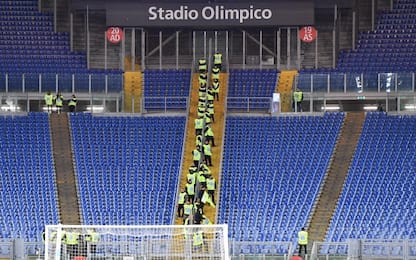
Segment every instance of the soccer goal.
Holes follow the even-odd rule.
[[[142,259],[215,259],[229,259],[228,230],[227,225],[183,225],[161,226],[113,226],[91,225],[47,225],[45,229],[45,260],[72,260],[95,259],[137,260]]]

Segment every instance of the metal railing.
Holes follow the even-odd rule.
[[[227,111],[232,112],[244,112],[248,113],[253,112],[270,112],[271,106],[272,97],[227,97],[226,104],[227,102]]]
[[[416,259],[416,240],[361,240],[357,239],[355,240],[351,240],[347,242],[314,242],[312,249],[311,259],[333,259],[333,257],[344,259],[400,259],[409,260]]]
[[[415,92],[415,73],[337,73],[307,73],[301,72],[296,78],[296,87],[305,92],[344,93],[352,93],[375,92],[385,93],[398,92]]]
[[[98,74],[90,73],[77,73],[73,74],[69,73],[40,73],[42,74],[34,73],[7,73],[5,74],[0,74],[0,92],[10,93],[11,92],[21,93],[32,92],[36,92],[40,93],[48,91],[54,92],[87,93],[108,93],[121,92],[123,88],[123,73],[111,73],[107,74],[97,73]]]

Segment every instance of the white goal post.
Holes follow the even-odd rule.
[[[90,225],[47,225],[45,228],[45,260],[78,260],[101,259],[133,260],[146,259],[192,259],[196,258],[205,259],[229,259],[228,229],[228,225],[188,225],[134,226]]]

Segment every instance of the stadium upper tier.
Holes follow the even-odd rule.
[[[332,113],[321,116],[284,117],[237,117],[231,116],[227,118],[225,134],[225,142],[221,181],[221,188],[218,223],[228,223],[231,239],[237,241],[291,241],[296,243],[296,232],[306,225],[310,213],[329,163],[344,117],[344,113]]]
[[[83,224],[122,225],[144,225],[148,224],[163,225],[171,224],[174,211],[176,194],[179,175],[186,118],[182,117],[97,117],[79,114],[70,118],[72,130],[72,140],[74,147],[75,166],[78,180],[79,194]]]
[[[367,115],[364,127],[349,172],[346,182],[328,232],[326,237],[326,241],[345,241],[349,239],[416,239],[416,223],[414,217],[416,209],[416,195],[415,190],[416,180],[415,176],[416,162],[416,136],[414,132],[416,125],[416,116],[412,115],[406,116],[391,116],[384,113],[372,113]]]
[[[40,235],[46,224],[58,224],[59,222],[56,183],[55,177],[50,134],[48,120],[48,115],[45,113],[32,113],[26,116],[17,116],[5,115],[0,117],[0,171],[1,175],[0,182],[0,239],[6,238],[22,238],[26,241],[41,241]]]
[[[61,92],[73,92],[73,86],[76,92],[84,92],[91,89],[89,75],[93,75],[91,80],[93,92],[114,91],[120,92],[122,88],[121,70],[88,70],[87,65],[87,57],[85,52],[71,51],[69,32],[54,32],[53,13],[43,13],[38,11],[38,0],[28,0],[26,1],[0,1],[0,64],[0,90],[17,91],[38,91],[41,84],[43,89],[55,89],[57,80]],[[105,78],[103,72],[109,75],[106,89]],[[72,74],[76,74],[73,80]]]
[[[355,51],[349,51],[341,52],[339,57],[338,68],[339,71],[353,72],[412,72],[416,71],[416,26],[416,3],[411,3],[400,0],[395,2],[392,10],[384,11],[378,15],[376,30],[367,32],[359,33],[357,48]]]
[[[42,13],[38,11],[38,1],[35,0],[31,1],[0,1],[0,24],[1,28],[0,39],[0,61],[3,65],[0,70],[0,72],[7,73],[51,72],[74,72],[87,69],[86,55],[82,53],[70,51],[69,40],[69,34],[65,32],[54,33],[53,18],[53,14],[49,13]]]

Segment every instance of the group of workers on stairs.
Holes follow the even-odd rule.
[[[186,177],[187,181],[185,186],[179,195],[178,216],[184,218],[184,224],[198,224],[211,222],[203,214],[203,208],[206,203],[215,207],[215,200],[214,196],[216,187],[216,181],[209,167],[213,166],[212,161],[212,149],[215,145],[214,133],[211,124],[215,123],[215,118],[214,101],[219,99],[220,82],[219,84],[222,59],[221,54],[217,52],[214,55],[214,65],[211,71],[210,83],[208,77],[208,65],[206,59],[200,59],[198,64],[199,76],[199,80],[197,116],[194,121],[195,125],[195,148],[192,152],[193,160],[193,164],[189,168],[189,172]],[[192,222],[190,222],[189,216],[193,217]]]
[[[209,225],[213,223],[210,220],[204,213],[204,206],[207,204],[215,208],[215,200],[216,180],[211,171],[213,148],[215,145],[214,133],[211,126],[215,121],[215,114],[214,105],[215,101],[219,101],[220,83],[220,75],[222,64],[222,55],[217,51],[213,57],[214,64],[209,76],[207,59],[203,58],[198,61],[199,80],[198,81],[198,104],[196,108],[197,116],[194,120],[195,128],[195,148],[192,152],[193,160],[193,164],[189,167],[189,171],[186,177],[186,183],[179,194],[178,207],[177,211],[179,218],[183,218],[183,225]],[[192,234],[192,242],[194,247],[202,247],[204,243],[204,235],[200,229]]]

